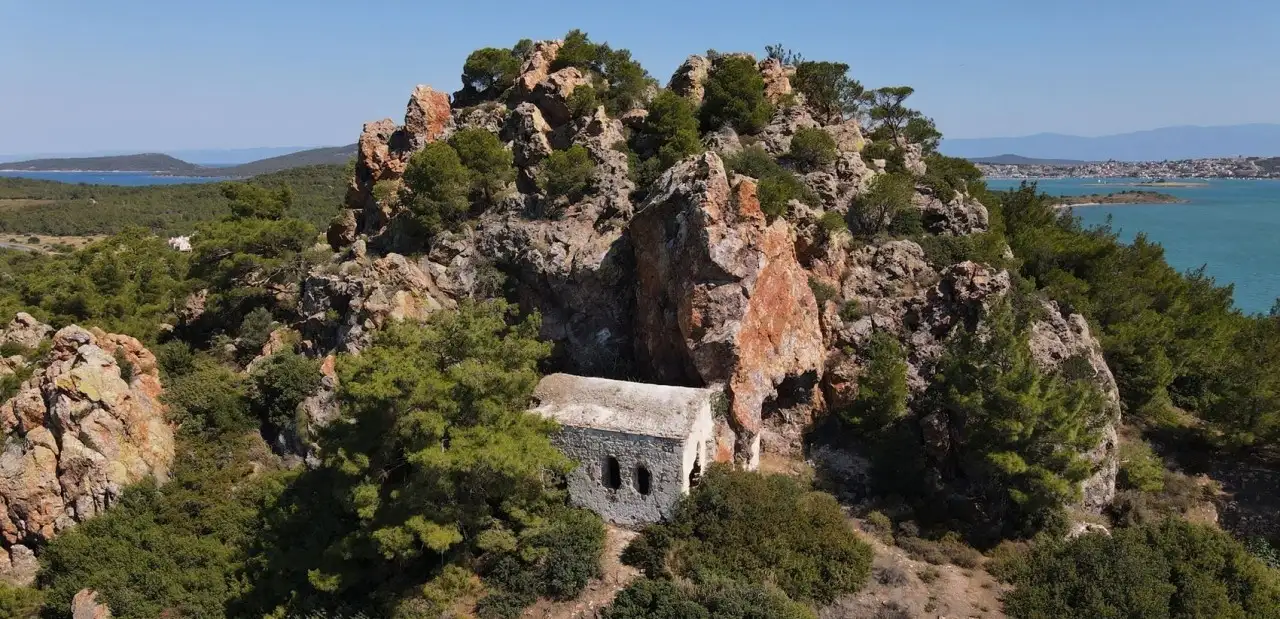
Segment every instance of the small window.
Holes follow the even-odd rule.
[[[637,490],[643,495],[649,495],[651,491],[651,484],[652,480],[650,471],[643,465],[638,465],[636,469]]]
[[[700,481],[702,476],[701,457],[701,452],[696,457],[692,468],[689,475],[689,488],[691,489],[697,486]]]
[[[602,481],[607,488],[614,490],[618,490],[622,484],[620,464],[615,457],[610,456],[605,459]]]

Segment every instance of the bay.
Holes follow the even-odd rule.
[[[23,178],[54,181],[75,184],[131,186],[166,185],[217,182],[228,179],[217,177],[166,176],[147,172],[81,172],[59,171],[0,171],[0,177]]]
[[[1231,179],[1193,180],[1199,186],[1179,187],[1136,187],[1143,179],[1073,179],[1038,180],[1039,191],[1053,195],[1084,195],[1138,189],[1168,193],[1188,202],[1181,204],[1150,204],[1083,206],[1072,209],[1087,226],[1109,223],[1124,241],[1130,241],[1140,232],[1163,246],[1169,264],[1182,271],[1202,266],[1220,284],[1234,284],[1235,305],[1246,313],[1267,313],[1280,295],[1280,181]],[[1017,188],[1019,180],[992,179],[986,182],[991,189]]]

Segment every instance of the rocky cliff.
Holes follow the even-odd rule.
[[[150,476],[164,481],[174,456],[174,437],[159,399],[162,389],[154,356],[134,338],[71,326],[56,331],[22,313],[0,333],[0,344],[17,345],[28,352],[8,360],[29,378],[20,383],[15,394],[0,405],[0,433],[4,438],[0,468],[0,579],[26,585],[36,576],[36,551],[44,542],[77,523],[103,512],[118,498],[124,487]]]
[[[308,278],[302,297],[316,352],[359,349],[370,330],[389,318],[414,318],[469,298],[503,293],[543,317],[543,336],[556,344],[553,369],[579,374],[723,388],[729,403],[721,428],[719,459],[753,465],[757,447],[798,456],[803,432],[815,415],[855,398],[867,340],[878,330],[895,334],[907,352],[912,391],[922,392],[937,360],[956,329],[976,330],[993,301],[1011,290],[1010,274],[972,261],[931,267],[918,243],[900,239],[855,243],[847,233],[824,230],[823,214],[847,214],[887,165],[885,159],[863,159],[867,140],[856,118],[825,124],[814,117],[790,82],[794,71],[772,59],[758,63],[767,98],[776,104],[773,118],[753,136],[740,136],[729,126],[702,135],[708,152],[679,161],[650,186],[638,191],[629,156],[620,148],[649,112],[641,107],[610,117],[603,107],[577,117],[569,105],[571,94],[593,80],[574,66],[553,71],[561,42],[535,43],[511,89],[485,102],[450,108],[448,96],[423,86],[413,90],[402,125],[387,119],[365,124],[346,208],[329,229],[328,239],[338,253],[334,264]],[[491,130],[512,151],[517,178],[499,203],[474,213],[466,228],[423,241],[408,233],[410,216],[394,199],[408,160],[416,150],[462,128]],[[834,159],[796,173],[817,202],[792,201],[785,217],[766,217],[760,204],[758,180],[728,171],[723,158],[753,142],[783,163],[796,132],[815,128],[826,131],[837,147]],[[1047,370],[1079,356],[1087,360],[1114,420],[1119,412],[1115,383],[1083,318],[1049,305],[1030,333],[1034,358]],[[990,224],[986,206],[961,191],[943,197],[921,182],[911,202],[927,234],[961,236],[985,232]],[[534,181],[548,155],[575,144],[586,147],[596,168],[587,193],[555,215],[547,215],[547,198]],[[1116,437],[1109,425],[1093,455],[1095,474],[1085,485],[1085,507],[1097,510],[1114,495]],[[673,75],[668,88],[698,104],[716,60],[693,55]],[[918,177],[928,172],[920,145],[899,143],[903,168]],[[918,410],[922,429],[942,422],[930,411]],[[326,315],[337,313],[337,333],[323,333]],[[487,285],[497,273],[507,278],[506,291]]]

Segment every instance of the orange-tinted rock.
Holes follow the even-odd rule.
[[[523,96],[532,93],[535,87],[550,75],[550,68],[563,44],[562,41],[552,40],[550,41],[539,41],[535,43],[529,56],[525,59],[521,69],[521,73],[516,82],[516,91],[518,95]]]
[[[637,267],[637,327],[641,352],[663,382],[727,385],[730,398],[729,417],[737,434],[736,459],[752,465],[762,423],[761,413],[785,380],[817,376],[823,364],[824,349],[817,306],[807,278],[795,255],[791,229],[783,219],[768,222],[760,208],[754,181],[743,178],[731,187],[721,159],[712,152],[680,163],[667,173],[631,224]]]
[[[34,577],[36,567],[29,545],[47,540],[76,523],[99,514],[117,500],[123,488],[151,475],[164,482],[174,455],[173,429],[164,421],[165,410],[159,399],[162,389],[154,355],[133,338],[70,326],[55,333],[50,349],[31,378],[23,383],[15,396],[0,405],[0,428],[9,447],[0,454],[0,581],[27,585]]]
[[[789,77],[788,67],[784,66],[777,58],[768,58],[760,63],[759,67],[765,86],[765,96],[773,103],[778,103],[788,96],[792,94],[793,90]]]
[[[410,139],[412,151],[420,149],[425,145],[441,138],[452,121],[451,107],[448,94],[433,90],[430,86],[418,85],[413,92],[406,109],[404,128]]]

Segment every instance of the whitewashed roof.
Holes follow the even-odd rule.
[[[700,410],[709,405],[714,390],[639,383],[552,373],[541,380],[534,393],[536,404],[532,412],[554,419],[563,425],[666,438],[681,439],[688,436]]]

